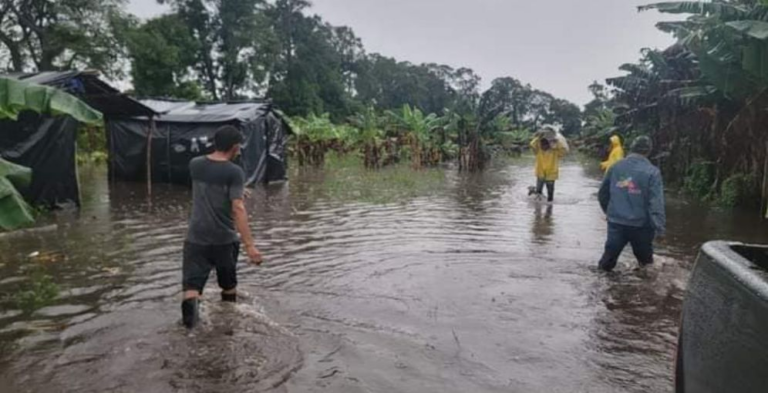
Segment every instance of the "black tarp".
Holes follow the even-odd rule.
[[[11,162],[31,168],[33,175],[32,184],[26,189],[20,190],[26,199],[33,204],[54,207],[73,203],[80,206],[80,197],[76,159],[76,140],[78,124],[75,120],[67,116],[42,116],[29,112],[23,112],[17,121],[7,120],[0,121],[0,156]],[[140,116],[150,116],[156,114],[154,110],[123,94],[99,79],[96,71],[65,71],[59,72],[25,73],[7,74],[2,76],[52,87],[63,90],[79,98],[95,109],[103,113],[106,120],[123,117]]]
[[[21,112],[18,121],[6,120],[0,121],[0,156],[9,161],[33,169],[31,186],[19,190],[28,201],[36,205],[44,205],[49,207],[80,203],[76,161],[76,136],[79,122],[67,116],[53,118],[39,115],[33,112]]]
[[[213,136],[218,128],[227,125],[234,126],[242,132],[245,138],[241,155],[236,163],[245,169],[247,185],[286,180],[286,147],[289,130],[288,125],[269,103],[197,104],[193,103],[149,100],[141,102],[161,114],[156,118],[151,140],[151,168],[152,180],[156,182],[190,184],[188,165],[192,158],[211,153],[213,149]],[[110,156],[110,177],[126,180],[146,180],[147,133],[151,130],[151,119],[144,117],[127,119],[115,119],[107,121],[107,127]]]
[[[13,73],[2,76],[57,88],[76,96],[93,108],[101,112],[105,118],[118,117],[145,116],[156,115],[155,111],[121,92],[100,79],[98,71],[48,71],[50,72],[27,73]]]

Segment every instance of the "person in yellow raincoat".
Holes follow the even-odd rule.
[[[536,192],[539,196],[543,194],[544,187],[546,184],[548,201],[552,203],[554,196],[555,181],[559,179],[559,160],[567,154],[568,148],[563,142],[559,141],[557,137],[540,133],[531,141],[530,146],[535,154],[536,159],[535,168],[535,174],[537,179]]]
[[[601,169],[606,173],[612,166],[625,157],[625,153],[622,145],[620,137],[617,135],[615,135],[610,138],[611,148],[609,156],[607,160],[601,163]]]

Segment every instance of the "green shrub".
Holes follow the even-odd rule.
[[[90,154],[92,153],[99,152],[106,153],[107,149],[107,145],[106,132],[103,126],[82,125],[77,132],[77,144],[78,152],[82,152]]]
[[[729,207],[734,207],[740,205],[745,205],[755,201],[759,196],[759,189],[757,180],[754,175],[746,174],[735,174],[726,179],[721,186],[719,195],[717,199],[717,203],[722,206]]]
[[[712,186],[715,180],[715,170],[714,163],[710,162],[700,162],[694,164],[689,168],[687,176],[684,178],[683,189],[689,195],[701,200],[705,200],[709,199],[712,190]]]

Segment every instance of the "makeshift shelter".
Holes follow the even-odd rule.
[[[258,102],[201,104],[191,102],[181,102],[154,100],[145,100],[140,102],[158,113],[154,129],[147,117],[124,118],[107,121],[108,142],[110,155],[110,175],[115,178],[127,180],[145,180],[150,172],[152,181],[170,183],[187,184],[191,182],[188,166],[191,158],[213,152],[213,135],[218,128],[227,125],[234,126],[242,132],[245,138],[241,154],[236,163],[244,169],[247,185],[285,180],[287,167],[286,154],[287,137],[291,131],[287,123],[271,104]],[[150,160],[146,159],[145,147],[151,139]],[[151,162],[150,171],[146,171],[147,161]]]
[[[20,114],[17,120],[0,120],[0,156],[9,161],[32,169],[32,181],[30,185],[19,190],[25,199],[33,204],[57,206],[73,203],[80,206],[80,195],[77,172],[76,155],[76,142],[79,123],[71,117],[65,116],[52,117],[27,111]],[[106,121],[122,117],[143,116],[151,118],[156,114],[152,109],[124,95],[98,78],[98,73],[87,71],[27,73],[1,75],[5,77],[52,87],[63,90],[75,96],[103,114]]]

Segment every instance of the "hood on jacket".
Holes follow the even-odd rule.
[[[618,135],[614,135],[610,137],[611,147],[613,149],[619,147],[621,147],[621,140],[619,136]]]

